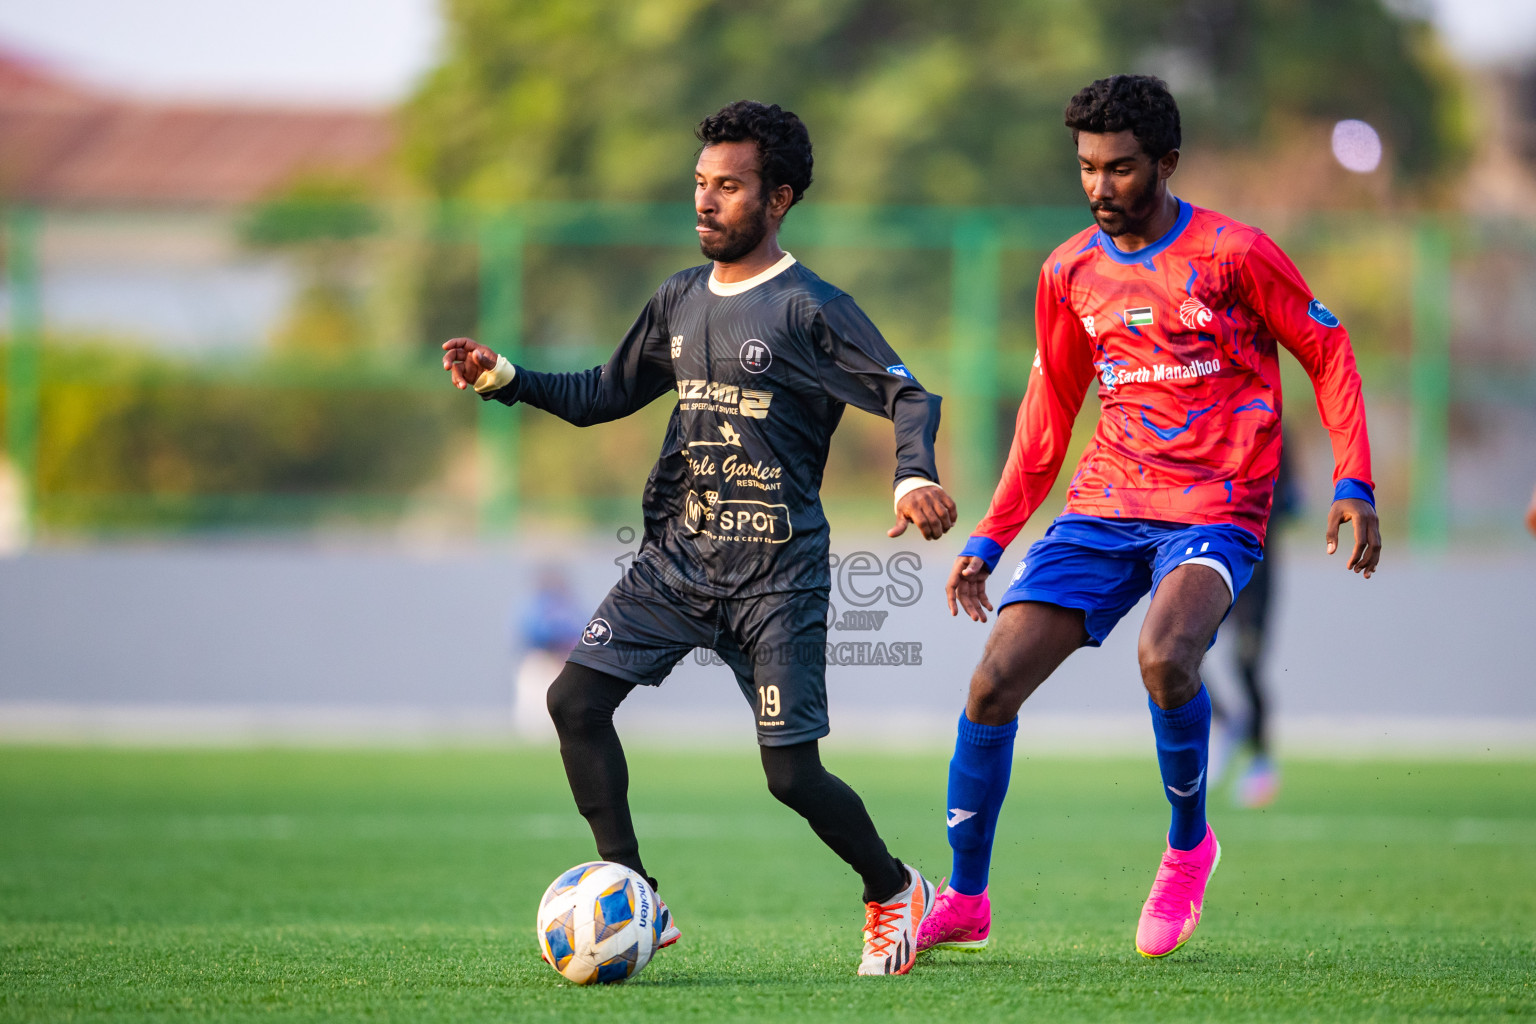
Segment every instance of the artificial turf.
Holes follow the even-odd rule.
[[[632,799],[647,860],[683,930],[683,940],[622,987],[571,987],[538,960],[532,925],[538,896],[559,870],[594,854],[552,751],[152,751],[0,748],[0,1020],[684,1020],[1317,1020],[1480,1019],[1536,1016],[1536,767],[1528,763],[1290,762],[1280,802],[1267,812],[1239,811],[1213,795],[1212,817],[1225,849],[1199,932],[1187,948],[1157,963],[1132,950],[1135,922],[1160,852],[1167,817],[1152,761],[1020,758],[999,832],[993,877],[994,943],[985,953],[925,954],[908,978],[855,978],[862,915],[856,878],[764,790],[754,753],[632,754]],[[895,760],[829,749],[826,762],[860,790],[896,854],[939,876],[948,862],[942,822],[946,759],[938,753]]]

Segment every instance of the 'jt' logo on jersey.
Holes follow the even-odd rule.
[[[1080,317],[1085,330],[1088,335],[1093,338],[1097,338],[1097,334],[1095,326],[1095,317],[1091,315]]]

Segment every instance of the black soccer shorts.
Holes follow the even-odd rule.
[[[568,660],[642,685],[659,685],[682,658],[695,648],[713,649],[731,670],[756,717],[758,740],[764,746],[786,746],[821,738],[829,733],[825,680],[825,650],[829,593],[827,588],[766,594],[742,598],[710,598],[669,586],[644,564],[636,562],[603,600]]]

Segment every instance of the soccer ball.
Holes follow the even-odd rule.
[[[564,977],[577,984],[623,982],[645,967],[659,943],[661,931],[657,913],[658,899],[642,876],[622,865],[601,861],[580,864],[565,871],[548,887],[541,901],[537,919],[537,935],[543,957]]]

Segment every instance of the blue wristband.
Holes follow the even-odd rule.
[[[987,536],[972,535],[957,557],[976,557],[982,559],[985,563],[989,572],[995,571],[996,565],[1005,548]]]
[[[1375,507],[1373,490],[1370,485],[1363,481],[1355,478],[1342,478],[1336,485],[1333,500],[1355,499],[1362,500]]]

